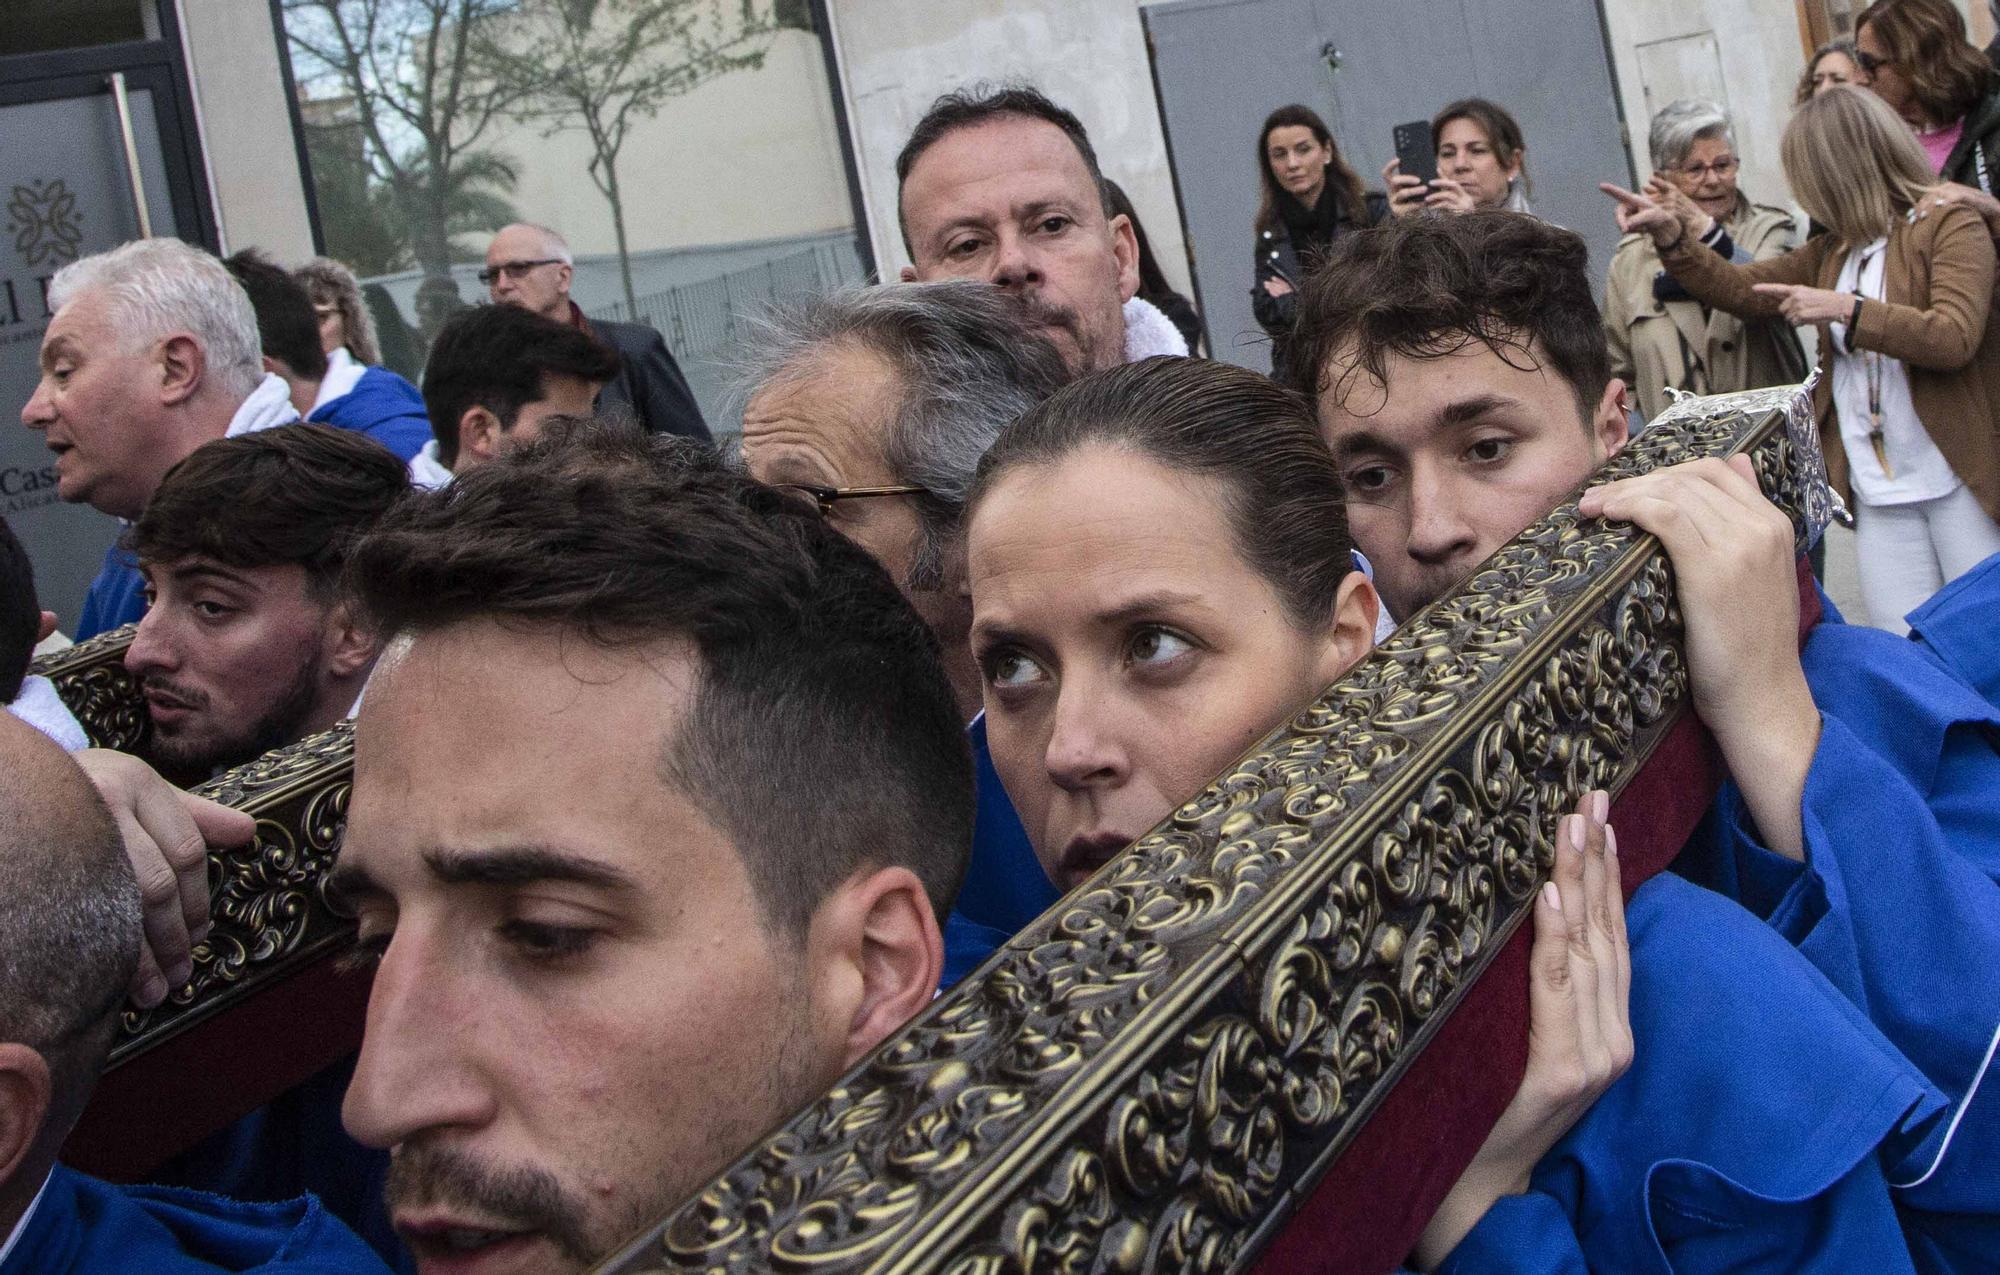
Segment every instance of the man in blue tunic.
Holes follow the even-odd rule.
[[[772,313],[755,343],[742,442],[743,461],[753,477],[800,492],[838,529],[880,561],[931,628],[940,645],[974,752],[978,805],[972,857],[957,907],[947,920],[944,986],[954,984],[1058,897],[1038,864],[989,759],[981,709],[981,678],[971,656],[962,535],[963,504],[978,463],[1005,424],[1061,386],[1069,376],[1058,350],[1025,323],[1019,305],[986,283],[946,282],[846,290]]]
[[[395,453],[406,465],[413,461],[431,435],[422,395],[413,384],[389,369],[346,362],[336,378],[320,339],[318,318],[308,291],[293,275],[255,249],[244,249],[223,262],[249,296],[257,317],[264,367],[286,381],[294,407],[304,419],[364,434]]]
[[[1715,737],[1733,778],[1676,868],[1744,904],[1795,945],[1955,1106],[1935,1130],[1922,1168],[1896,1180],[1899,1203],[1924,1219],[1912,1246],[1946,1254],[2000,1215],[2000,1179],[1972,1167],[2000,1152],[2000,1086],[1987,1084],[2000,1017],[2000,759],[1992,748],[1996,720],[1969,691],[1901,641],[1881,643],[1836,621],[1818,624],[1800,653],[1790,527],[1739,465],[1702,460],[1583,494],[1584,513],[1631,521],[1659,537],[1672,559],[1685,615],[1694,707]],[[1303,293],[1296,386],[1313,397],[1349,488],[1351,526],[1391,611],[1406,617],[1456,585],[1497,548],[1569,495],[1626,439],[1626,388],[1612,377],[1578,238],[1526,216],[1493,213],[1407,222],[1349,243]]]
[[[216,258],[175,238],[145,239],[75,261],[56,273],[48,289],[53,316],[41,342],[41,381],[20,415],[26,427],[41,432],[56,461],[60,499],[85,503],[128,522],[138,518],[167,470],[204,443],[298,420],[285,381],[264,371],[255,314],[246,294]],[[114,544],[71,630],[77,640],[138,620],[146,608],[144,585],[130,552]]]
[[[82,772],[57,746],[10,716],[0,713],[0,952],[0,1152],[0,1275],[164,1275],[218,1271],[292,1275],[381,1275],[385,1268],[362,1243],[308,1197],[280,1204],[252,1205],[194,1192],[114,1186],[68,1169],[56,1161],[107,1056],[138,958],[141,898],[110,816]]]

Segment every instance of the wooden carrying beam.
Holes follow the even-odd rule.
[[[232,770],[193,790],[257,818],[254,845],[209,855],[212,931],[195,947],[191,980],[152,1011],[127,1010],[106,1073],[65,1149],[66,1161],[101,1176],[131,1181],[359,1047],[369,980],[338,971],[332,958],[353,943],[354,924],[331,907],[323,890],[343,831],[352,774],[352,726],[344,724]]]
[[[1679,719],[1688,693],[1670,565],[1651,536],[1577,517],[1573,498],[1493,556],[1461,591],[1414,617],[1319,699],[1014,939],[979,970],[600,1270],[619,1273],[684,1269],[853,1271],[1228,1270],[1248,1267],[1301,1205],[1344,1271],[1394,1265],[1428,1217],[1384,1214],[1382,1200],[1437,1200],[1409,1185],[1437,1148],[1417,1137],[1351,1200],[1320,1201],[1311,1194],[1522,924],[1550,864],[1556,823],[1590,787],[1623,793]],[[1793,517],[1803,548],[1832,513],[1808,399],[1800,389],[1682,401],[1602,469],[1601,481],[1696,457],[1751,452],[1765,490]],[[1459,1137],[1467,1158],[1500,1110],[1491,1105]],[[1481,1028],[1526,1033],[1523,1017]],[[1451,1060],[1462,1072],[1489,1065],[1478,1056]]]

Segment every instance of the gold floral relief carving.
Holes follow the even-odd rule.
[[[131,753],[141,753],[150,733],[151,721],[137,681],[124,667],[124,658],[138,627],[129,625],[102,633],[34,661],[32,671],[51,680],[59,696],[79,722],[92,746]]]
[[[353,750],[351,723],[343,724],[226,772],[192,791],[255,816],[255,840],[248,848],[210,852],[209,871],[212,929],[194,949],[192,977],[156,1009],[126,1010],[110,1064],[116,1066],[307,964],[351,944],[354,924],[331,906],[324,887],[338,850],[351,791]]]
[[[1373,655],[1046,914],[834,1086],[599,1270],[624,1273],[672,1270],[1075,1272],[1238,1269],[1346,1144],[1521,920],[1550,863],[1556,822],[1589,787],[1622,788],[1678,716],[1688,696],[1671,568],[1650,536],[1578,517],[1572,499],[1499,551],[1456,593],[1407,621]],[[1602,468],[1599,481],[1700,457],[1750,452],[1767,493],[1794,518],[1803,546],[1833,513],[1804,390],[1783,389],[1680,402]]]

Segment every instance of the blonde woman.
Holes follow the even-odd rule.
[[[1650,234],[1666,269],[1697,299],[1747,320],[1777,317],[1818,327],[1823,375],[1815,395],[1830,477],[1855,512],[1863,596],[1873,624],[1898,632],[1908,631],[1903,617],[1944,584],[2000,548],[2000,331],[1988,322],[1995,284],[1995,247],[1979,215],[1959,203],[1920,209],[1938,184],[1921,147],[1895,113],[1870,91],[1845,86],[1832,88],[1800,107],[1782,138],[1782,163],[1795,197],[1813,219],[1829,229],[1788,255],[1747,265],[1731,265],[1699,242],[1682,215],[1648,198],[1607,184],[1602,189],[1618,201],[1621,230]]]
[[[347,266],[330,258],[318,257],[293,272],[309,293],[319,325],[322,347],[329,356],[344,349],[358,363],[372,366],[382,362],[373,319],[362,299],[358,280]]]

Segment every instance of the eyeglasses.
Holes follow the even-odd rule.
[[[1740,161],[1735,157],[1731,156],[1719,159],[1710,164],[1685,166],[1675,170],[1682,176],[1692,181],[1699,181],[1712,174],[1720,178],[1726,178],[1740,167]]]
[[[1891,59],[1877,56],[1862,50],[1856,50],[1854,57],[1855,62],[1865,74],[1873,76],[1877,70],[1883,66],[1890,64]]]
[[[504,262],[495,267],[481,269],[476,276],[481,285],[490,286],[503,275],[510,279],[518,280],[534,269],[548,265],[562,263],[560,258],[524,260]]]
[[[927,489],[914,485],[898,485],[837,487],[804,483],[773,484],[777,490],[793,493],[811,500],[820,516],[831,516],[836,503],[841,500],[924,494]]]

